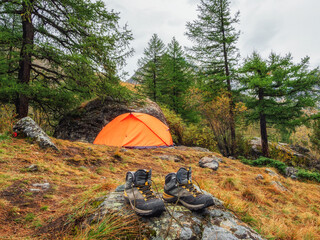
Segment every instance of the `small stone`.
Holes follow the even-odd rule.
[[[291,177],[292,179],[292,175],[295,179],[297,179],[296,174],[298,173],[298,169],[297,169],[293,167],[287,167],[285,170],[285,176],[287,177]]]
[[[50,188],[50,184],[48,183],[36,183],[31,185],[34,187],[39,187],[43,189],[44,190],[46,190]]]
[[[263,180],[264,179],[263,175],[259,174],[258,174],[255,179],[258,180]]]
[[[173,155],[161,155],[156,157],[160,158],[162,160],[170,161],[179,162],[183,159],[179,156]]]
[[[269,175],[274,177],[278,177],[279,175],[270,169],[266,168],[268,169],[265,169],[265,172],[269,174]]]
[[[115,189],[115,192],[123,192],[125,189],[125,185],[124,184],[119,186]]]
[[[124,148],[121,148],[120,152],[128,152],[128,149]]]
[[[279,181],[273,181],[270,183],[274,186],[276,186],[274,187],[280,191],[285,192],[283,191],[288,191],[288,189],[283,186]]]
[[[297,180],[299,178],[295,175],[291,175],[290,178],[293,180]]]
[[[197,151],[204,152],[211,152],[209,149],[200,147],[193,147],[191,148]]]
[[[219,162],[214,159],[215,158],[209,157],[204,157],[202,158],[201,158],[199,162],[199,166],[203,168],[209,168],[215,170],[217,170],[219,167]]]
[[[32,192],[40,192],[42,190],[38,189],[30,188],[32,189],[28,189]]]
[[[32,172],[40,171],[39,170],[39,169],[38,165],[33,164],[27,167],[27,171]]]
[[[236,158],[232,156],[227,157],[232,160],[236,160]]]

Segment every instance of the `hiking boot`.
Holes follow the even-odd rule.
[[[190,210],[200,210],[215,204],[214,203],[213,198],[198,191],[197,190],[192,183],[191,176],[191,167],[187,169],[185,168],[180,168],[177,173],[169,173],[165,178],[165,182],[163,198],[166,202],[173,203],[179,202],[183,205]]]
[[[140,169],[135,172],[127,172],[126,178],[126,182],[125,186],[124,195],[125,200],[130,203],[131,206],[138,215],[147,216],[153,216],[160,215],[165,209],[164,204],[162,200],[156,197],[151,188],[151,176],[152,172],[151,170],[147,171],[142,169]]]

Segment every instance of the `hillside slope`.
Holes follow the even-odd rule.
[[[10,139],[0,142],[0,239],[36,238],[42,238],[62,229],[65,239],[73,239],[73,232],[62,227],[78,207],[89,199],[94,199],[111,191],[124,182],[126,171],[142,168],[153,170],[153,179],[158,189],[162,191],[165,175],[170,172],[175,172],[182,166],[191,166],[193,170],[193,177],[203,189],[211,193],[216,197],[224,201],[225,206],[265,237],[271,239],[320,239],[320,188],[319,184],[295,181],[279,176],[272,177],[265,172],[265,168],[256,168],[245,165],[236,160],[225,158],[217,171],[200,168],[197,163],[202,156],[211,156],[212,153],[198,151],[194,149],[181,147],[164,149],[126,150],[110,147],[53,139],[53,142],[61,149],[59,153],[49,150],[42,150],[35,144],[23,139]],[[278,180],[289,191],[281,191],[270,183]],[[163,155],[175,155],[178,162],[159,159]],[[256,180],[257,174],[262,174],[264,179]],[[214,155],[222,157],[214,152]]]

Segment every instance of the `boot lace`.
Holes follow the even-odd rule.
[[[187,184],[180,184],[180,186],[184,187],[188,191],[196,197],[202,194],[194,187],[194,186],[190,180],[189,180]]]
[[[150,186],[148,183],[147,181],[146,184],[142,186],[137,186],[137,187],[140,192],[145,198],[145,200],[149,200],[155,198],[155,196],[151,188],[151,184]]]

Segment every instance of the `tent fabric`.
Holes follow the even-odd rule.
[[[107,124],[100,132],[96,138],[93,143],[96,144],[112,146],[120,146],[134,148],[140,148],[159,147],[172,146],[173,144],[172,138],[168,127],[158,119],[150,115],[142,113],[126,113],[121,115],[120,115]]]

